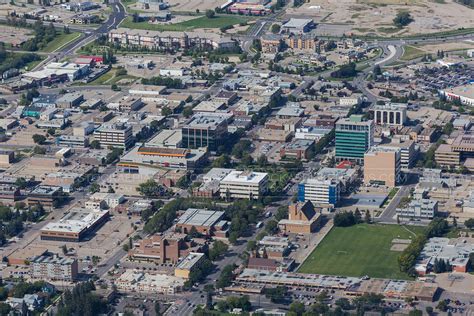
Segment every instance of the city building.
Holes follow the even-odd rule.
[[[250,257],[247,264],[247,268],[259,270],[270,271],[287,272],[291,270],[295,260],[277,260],[268,258],[254,257]]]
[[[298,201],[301,202],[311,201],[314,204],[322,204],[327,205],[334,206],[338,204],[340,199],[340,181],[332,178],[312,178],[304,180],[298,184]]]
[[[267,54],[277,54],[281,49],[282,45],[282,41],[280,36],[275,34],[264,34],[266,35],[262,36],[261,41],[262,53]]]
[[[469,84],[443,90],[439,91],[441,95],[445,96],[448,101],[454,101],[458,100],[461,104],[469,106],[474,106],[474,85],[473,83],[469,83]]]
[[[157,168],[192,170],[202,166],[207,159],[207,152],[205,148],[194,149],[178,148],[163,148],[152,146],[144,145],[137,145],[120,158],[120,162],[117,164],[119,171],[126,173],[147,174],[153,174]]]
[[[290,20],[283,24],[281,28],[283,32],[297,34],[305,33],[310,31],[315,25],[314,26],[314,21],[311,19],[303,19],[291,18]]]
[[[183,288],[185,282],[183,278],[162,274],[153,274],[129,269],[113,281],[118,290],[122,292],[132,292],[151,293],[171,295],[180,292]]]
[[[247,171],[240,171],[234,170],[225,176],[221,181],[219,186],[221,198],[240,198],[253,200],[261,198],[266,192],[268,188],[268,174],[266,173]]]
[[[405,140],[400,137],[393,137],[391,143],[381,145],[381,146],[388,147],[396,148],[400,149],[400,155],[401,167],[405,169],[412,168],[415,164],[418,154],[419,149],[415,145],[415,141],[409,139]]]
[[[57,281],[55,280],[67,281],[71,282],[76,280],[78,275],[78,264],[77,259],[73,258],[69,258],[61,257],[57,255],[43,255],[35,257],[31,260],[29,265],[30,269],[30,276],[34,279],[46,280],[50,280]]]
[[[40,232],[41,240],[48,240],[68,242],[79,242],[87,235],[106,222],[109,217],[109,213],[108,210],[88,210],[72,209],[67,215],[57,222],[50,222],[43,227]]]
[[[99,141],[102,146],[106,147],[110,146],[128,149],[133,143],[133,137],[132,126],[126,123],[117,123],[115,124],[104,124],[102,125],[94,131],[94,139]]]
[[[281,231],[285,234],[291,233],[302,234],[309,234],[314,232],[320,227],[321,223],[321,214],[316,212],[314,206],[309,200],[305,202],[300,202],[294,203],[288,206],[288,219],[283,219],[279,221],[278,225]]]
[[[373,109],[374,116],[374,120],[375,124],[380,125],[399,126],[403,126],[407,119],[407,105],[399,103],[392,103],[390,102],[383,105],[375,105]]]
[[[200,197],[211,198],[219,196],[219,190],[220,182],[231,172],[235,169],[221,168],[212,168],[208,173],[203,176],[202,183],[199,187],[193,187],[193,196]]]
[[[185,211],[179,218],[176,224],[176,230],[186,234],[190,233],[193,228],[199,233],[206,236],[211,236],[217,231],[225,213],[220,211],[216,211],[204,209],[198,209],[190,208]]]
[[[39,185],[30,192],[28,193],[27,198],[27,202],[29,206],[31,206],[39,204],[43,206],[50,207],[55,206],[55,203],[59,202],[62,195],[62,188],[58,186],[53,186]]]
[[[306,139],[295,139],[289,143],[285,144],[280,150],[280,157],[288,159],[303,160],[307,160],[311,158],[315,143],[314,140]]]
[[[185,241],[186,235],[179,233],[169,232],[167,233],[162,233],[153,235],[135,242],[133,249],[129,250],[129,257],[135,260],[155,261],[161,263],[176,263],[189,252],[188,247],[188,243]]]
[[[415,269],[419,275],[424,275],[432,271],[436,260],[443,260],[456,272],[460,272],[464,273],[468,271],[470,259],[469,257],[471,253],[474,253],[474,244],[472,238],[464,238],[452,239],[440,237],[429,238],[418,258]]]
[[[460,165],[461,157],[461,153],[456,151],[453,151],[451,145],[445,144],[440,144],[436,150],[435,153],[435,162],[441,166],[458,166]]]
[[[426,199],[419,199],[415,200],[412,200],[407,207],[401,208],[397,208],[396,212],[398,217],[403,218],[414,219],[418,220],[423,219],[427,220],[433,219],[436,215],[438,211],[438,202],[434,200]]]
[[[108,37],[110,42],[119,44],[125,46],[138,46],[156,50],[163,49],[173,50],[194,48],[203,49],[231,49],[236,47],[237,43],[231,39],[212,32],[191,32],[155,31],[123,28],[119,28],[110,31]]]
[[[336,156],[336,160],[353,160],[358,162],[362,162],[364,158],[364,154],[370,149],[374,142],[374,125],[372,120],[364,121],[361,116],[353,115],[349,118],[340,119],[336,123],[335,134]]]
[[[301,51],[314,52],[316,49],[318,45],[318,41],[316,37],[314,35],[310,34],[290,34],[285,40],[286,45],[291,49],[294,50]]]
[[[364,182],[367,184],[378,184],[393,187],[399,183],[401,174],[401,158],[400,149],[391,147],[384,147],[374,146],[364,156]]]
[[[209,150],[214,151],[224,142],[227,134],[227,117],[219,113],[195,113],[190,119],[181,129],[182,133],[182,147],[189,148],[208,147]]]
[[[205,255],[202,253],[197,253],[191,252],[183,259],[176,265],[175,272],[175,276],[178,277],[185,279],[189,279],[189,276],[191,272],[199,267],[201,262],[205,259]]]

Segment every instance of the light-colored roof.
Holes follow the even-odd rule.
[[[178,221],[178,225],[186,225],[208,227],[214,226],[224,215],[224,212],[204,209],[198,209],[190,208],[182,215],[181,215]]]

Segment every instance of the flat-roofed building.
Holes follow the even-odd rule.
[[[314,26],[314,21],[311,19],[305,19],[291,18],[291,19],[282,25],[282,31],[284,32],[297,34],[300,33],[305,33],[310,31]]]
[[[352,160],[360,162],[363,162],[365,153],[370,149],[374,142],[374,125],[372,120],[364,121],[361,116],[353,115],[349,118],[341,119],[337,121],[335,131],[336,159],[339,160]]]
[[[172,295],[181,291],[184,285],[184,279],[182,278],[165,274],[154,274],[128,269],[113,282],[120,292],[156,293],[159,294]]]
[[[53,186],[39,185],[30,192],[28,193],[27,198],[27,202],[29,206],[31,206],[39,204],[43,206],[51,207],[55,205],[59,201],[62,194],[62,188],[59,186]]]
[[[15,152],[11,150],[8,150],[0,149],[0,167],[4,166],[6,167],[10,166],[10,164],[14,162],[15,156]]]
[[[133,143],[133,133],[132,126],[126,123],[117,123],[115,124],[106,124],[102,125],[94,131],[94,139],[99,141],[101,145],[105,147],[109,146],[123,148],[129,148]]]
[[[175,276],[180,278],[189,279],[190,273],[192,273],[195,269],[199,268],[200,265],[203,261],[205,257],[204,253],[199,253],[191,252],[183,259],[178,263],[175,269]]]
[[[407,207],[403,208],[397,208],[396,212],[398,217],[402,218],[415,219],[433,219],[436,215],[438,211],[438,202],[434,200],[426,199],[415,200],[411,201]]]
[[[446,97],[448,101],[452,101],[459,100],[462,104],[470,106],[474,106],[474,84],[470,82],[470,84],[460,86],[452,88],[450,88],[440,91],[440,93]]]
[[[399,103],[392,103],[390,102],[383,105],[375,105],[373,109],[374,115],[374,120],[375,124],[380,125],[398,126],[402,126],[406,122],[407,116],[406,111],[407,113],[407,105]]]
[[[466,154],[470,154],[474,153],[474,134],[469,132],[465,133],[463,133],[456,137],[453,142],[452,141],[451,147],[453,151],[460,152],[464,155]]]
[[[29,263],[30,271],[30,276],[34,279],[47,280],[51,280],[56,281],[58,280],[71,282],[76,280],[78,275],[78,264],[77,259],[71,258],[61,257],[57,255],[42,255],[33,258]]]
[[[221,211],[216,211],[212,210],[202,209],[189,208],[180,216],[176,225],[176,229],[181,232],[185,234],[189,233],[193,227],[199,233],[207,236],[211,236],[216,230],[216,226],[223,218],[225,213]]]
[[[435,152],[435,159],[436,163],[442,166],[458,166],[460,165],[461,153],[459,152],[453,151],[451,145],[446,144],[442,144],[440,145],[439,145]]]
[[[139,145],[136,146],[120,158],[120,162],[117,165],[120,171],[127,173],[134,173],[145,174],[149,172],[149,169],[163,168],[170,169],[192,170],[203,165],[207,159],[207,152],[205,148],[194,149],[178,148],[163,148],[146,145],[145,146]]]
[[[415,141],[408,139],[404,140],[400,137],[393,137],[391,143],[380,145],[386,147],[400,148],[401,163],[401,167],[407,169],[412,168],[417,160],[418,150],[415,145]]]
[[[315,143],[314,140],[302,139],[295,139],[291,142],[286,144],[281,148],[280,153],[280,157],[282,157],[299,160],[306,160],[310,158],[311,152],[314,148]]]
[[[12,203],[20,199],[21,195],[20,189],[15,185],[4,184],[0,184],[0,198],[1,200],[5,200]]]
[[[41,235],[41,240],[48,240],[68,242],[79,242],[88,234],[104,223],[108,219],[109,215],[108,210],[72,210],[70,213],[57,222],[51,222],[45,225],[41,230],[40,237]]]
[[[367,184],[375,183],[393,187],[399,182],[401,170],[401,160],[400,149],[391,147],[381,147],[377,146],[371,148],[364,156],[364,182]]]
[[[278,53],[281,49],[282,45],[282,41],[281,36],[274,34],[265,34],[261,39],[262,53],[267,54],[274,54]]]
[[[317,178],[312,178],[304,180],[298,184],[298,201],[303,202],[310,201],[315,204],[321,204],[325,205],[334,206],[338,204],[340,199],[340,181],[331,177],[319,177]]]
[[[176,263],[189,252],[185,238],[186,238],[186,234],[185,234],[171,232],[167,233],[156,234],[135,242],[133,249],[129,250],[129,257],[135,260],[147,260],[163,263]]]
[[[240,198],[253,200],[261,198],[267,191],[268,187],[268,174],[266,173],[247,171],[239,171],[235,170],[225,176],[220,183],[220,194],[221,198]]]
[[[195,113],[181,129],[182,131],[182,146],[186,148],[192,148],[207,147],[212,151],[216,150],[225,140],[227,133],[227,124],[228,116],[223,115],[220,113]]]

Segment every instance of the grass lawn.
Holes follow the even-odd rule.
[[[112,69],[107,72],[93,81],[88,84],[93,85],[110,85],[115,84],[121,80],[124,79],[136,79],[136,77],[129,75],[123,75],[117,76],[116,73],[116,69]]]
[[[406,60],[406,61],[415,59],[423,56],[427,54],[426,52],[420,49],[413,46],[407,45],[408,46],[404,46],[404,52],[401,58],[401,60]]]
[[[152,30],[161,31],[190,31],[197,28],[219,28],[237,24],[248,21],[252,19],[251,17],[240,16],[236,15],[218,15],[213,18],[207,18],[206,16],[202,16],[197,18],[182,22],[173,24],[151,24],[146,21],[142,22],[134,23],[132,17],[128,17],[122,22],[120,26],[125,28],[138,29]]]
[[[57,50],[68,43],[72,41],[81,35],[79,32],[72,32],[68,34],[65,34],[61,32],[56,37],[53,41],[49,42],[46,47],[45,47],[40,51],[47,52],[53,52]]]
[[[412,239],[415,235],[407,230],[408,229],[415,233],[421,233],[424,228],[410,226],[406,228],[402,226],[394,225],[359,224],[351,227],[334,227],[324,239],[301,266],[298,271],[302,273],[310,273],[359,277],[367,275],[371,277],[381,278],[410,279],[408,275],[399,270],[397,259],[401,252],[391,251],[392,240],[396,238],[408,239],[411,235]]]
[[[33,61],[29,63],[25,66],[25,70],[26,69],[29,71],[33,69],[45,59],[44,57],[40,56],[40,59],[35,61]]]

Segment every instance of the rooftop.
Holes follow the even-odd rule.
[[[40,231],[50,231],[72,233],[80,233],[85,230],[91,227],[98,221],[104,217],[108,215],[108,210],[92,210],[94,211],[86,210],[75,210],[77,211],[72,211],[67,215],[57,222],[51,222],[45,225]]]
[[[263,181],[268,175],[267,173],[256,172],[248,171],[239,171],[235,170],[231,172],[222,180],[222,182],[229,183],[243,183],[241,182],[248,183],[257,184]]]
[[[180,216],[177,224],[180,225],[200,226],[209,227],[214,226],[224,216],[224,212],[204,209],[200,209],[188,208],[184,214]]]
[[[185,127],[189,128],[210,129],[216,128],[221,125],[226,123],[228,117],[220,113],[219,114],[213,113],[204,113],[200,112],[193,115],[187,123]]]
[[[183,259],[177,264],[176,269],[190,270],[199,260],[204,257],[204,254],[202,253],[197,253],[191,252]]]
[[[313,23],[313,20],[311,19],[301,19],[291,18],[289,21],[283,24],[283,27],[290,28],[302,28],[308,25],[309,24]]]

